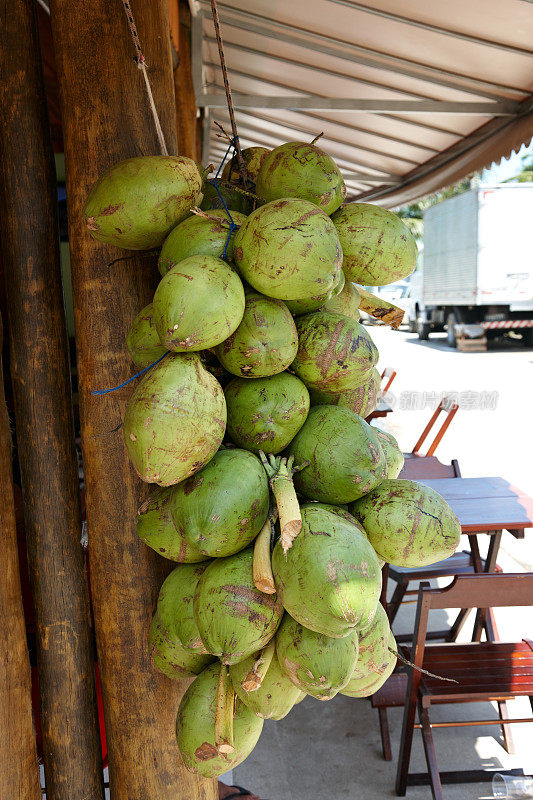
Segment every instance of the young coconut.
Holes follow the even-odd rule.
[[[434,490],[412,480],[388,479],[371,492],[350,506],[350,510],[364,528],[369,540],[379,556],[389,563],[403,567],[419,567],[433,564],[453,554],[459,545],[461,526],[455,514],[443,498]]]
[[[309,392],[301,380],[287,372],[268,377],[251,379],[243,378],[235,378],[224,388],[227,406],[227,431],[236,445],[255,452],[278,453],[285,448],[298,432],[306,420],[310,405]]]
[[[250,709],[261,718],[278,720],[283,719],[300,699],[301,692],[288,678],[281,669],[276,652],[276,643],[274,639],[263,650],[230,667],[230,674],[237,697]]]
[[[177,530],[172,519],[170,503],[173,487],[158,487],[152,493],[141,505],[138,510],[137,525],[137,534],[147,545],[167,559],[181,563],[194,563],[206,561],[208,557],[202,553],[195,547],[189,544]]]
[[[381,591],[381,572],[376,554],[361,526],[355,521],[318,503],[303,506],[301,510],[303,528],[285,554],[279,540],[274,547],[272,565],[278,594],[287,612],[298,622],[310,630],[335,638],[348,636],[354,628],[365,629],[372,621]]]
[[[324,311],[319,311],[296,318],[296,324],[299,340],[298,352],[291,368],[309,389],[324,390],[332,392],[342,392],[357,388],[369,380],[378,358],[378,351],[369,335],[361,324],[345,316]]]
[[[365,203],[348,203],[333,214],[332,219],[338,232],[344,255],[343,266],[347,279],[365,286],[379,286],[386,285],[407,277],[415,270],[418,250],[415,239],[401,219],[394,213],[378,206]]]
[[[219,448],[225,431],[226,407],[223,391],[216,379],[205,370],[198,355],[192,354],[169,354],[146,374],[134,391],[126,408],[123,427],[126,447],[135,469],[142,480],[164,486],[178,483],[196,472],[209,462]]]
[[[134,363],[137,367],[142,368],[146,367],[152,364],[167,352],[167,348],[161,345],[157,331],[152,322],[153,310],[152,302],[137,315],[127,335],[126,340],[127,348]]]
[[[338,295],[343,289],[345,281],[344,274],[341,269],[339,276],[339,281],[335,287],[325,294],[321,294],[315,297],[293,300],[286,300],[285,302],[290,311],[293,316],[298,316],[312,312],[320,309],[331,299]]]
[[[381,447],[385,457],[387,467],[386,470],[386,478],[391,479],[396,479],[404,467],[404,456],[395,438],[390,434],[378,428],[374,428],[379,439]]]
[[[223,203],[220,196],[221,194],[227,209],[234,209],[239,213],[245,216],[251,212],[253,205],[253,197],[249,194],[241,192],[226,180],[217,179],[218,192],[213,179],[204,182],[203,187],[203,198],[200,205],[200,209],[210,214],[214,210],[221,210],[225,213]]]
[[[260,460],[250,452],[239,449],[224,449],[219,451],[201,471],[172,488],[170,508],[174,525],[178,535],[184,539],[188,545],[207,556],[224,557],[238,552],[250,544],[258,534],[267,519],[269,504],[268,482]]]
[[[276,650],[281,668],[285,674],[296,687],[317,699],[326,701],[332,699],[348,682],[354,670],[358,656],[358,635],[355,629],[342,638],[334,638],[308,630],[286,613],[276,636]]]
[[[335,405],[349,409],[365,419],[377,407],[378,399],[381,388],[381,378],[379,373],[375,367],[371,373],[369,380],[360,386],[354,389],[341,392],[331,392],[324,390],[310,390],[311,405]]]
[[[149,635],[149,645],[150,655],[154,668],[170,679],[182,679],[197,675],[208,665],[215,660],[213,656],[197,651],[192,652],[185,650],[177,638],[173,639],[168,636],[165,623],[161,620],[157,611],[152,620]]]
[[[342,504],[351,502],[366,494],[379,485],[386,475],[386,461],[375,430],[359,416],[348,409],[337,406],[314,406],[310,411],[307,419],[299,432],[289,445],[287,451],[298,464],[309,460],[309,466],[295,475],[295,488],[307,498],[327,503]]]
[[[153,301],[153,321],[161,343],[170,350],[181,352],[205,350],[219,344],[235,331],[243,317],[245,305],[244,287],[236,272],[219,258],[209,255],[196,255],[185,259],[170,269],[161,280],[156,290]]]
[[[246,169],[247,176],[252,182],[256,182],[258,173],[265,156],[271,151],[266,148],[258,146],[242,149],[242,155]],[[232,160],[225,165],[222,174],[222,178],[233,183],[240,182],[241,177],[237,159],[235,156]]]
[[[255,588],[253,580],[253,548],[249,547],[232,556],[216,559],[208,565],[198,584],[194,600],[195,619],[205,648],[226,664],[235,664],[265,646],[273,637],[283,615],[283,608],[276,595],[266,595]]]
[[[245,378],[258,378],[270,376],[283,372],[294,360],[298,347],[298,338],[295,325],[291,314],[283,301],[271,299],[254,292],[245,292],[245,309],[243,317],[237,329],[223,342],[217,346],[215,352],[221,364],[234,375]]]
[[[360,318],[360,314],[359,310],[361,301],[361,296],[358,290],[351,281],[346,280],[343,285],[340,292],[333,295],[323,306],[322,310],[346,316],[358,322]]]
[[[194,160],[181,156],[142,156],[125,160],[111,166],[100,178],[91,191],[84,205],[83,215],[90,233],[96,240],[130,250],[146,250],[160,246],[173,228],[188,215],[192,207],[197,205],[202,196],[202,177]]]
[[[264,721],[237,699],[233,713],[233,691],[224,680],[224,692],[220,692],[221,676],[221,665],[216,663],[207,667],[188,688],[181,701],[178,711],[176,723],[176,734],[177,742],[184,764],[189,771],[200,774],[207,778],[215,778],[238,765],[250,754],[258,741]],[[221,730],[230,732],[232,727],[233,743],[219,742]],[[222,710],[232,718],[228,720],[220,716]],[[218,709],[219,725],[215,725]]]
[[[288,142],[273,149],[263,159],[257,176],[256,187],[257,194],[268,202],[283,198],[291,197],[304,199],[318,206],[327,214],[331,214],[338,209],[346,195],[346,187],[339,169],[331,157],[313,143],[309,144],[300,142]]]
[[[235,235],[234,260],[241,275],[256,290],[268,296],[282,300],[308,298],[327,293],[337,284],[342,262],[342,253],[335,227],[328,216],[313,204],[303,200],[288,198],[263,205],[251,214]]]
[[[161,587],[158,598],[156,615],[158,619],[158,631],[169,642],[178,643],[188,652],[199,654],[208,654],[201,640],[194,618],[193,607],[193,600],[198,581],[208,565],[208,562],[201,564],[182,564],[175,568],[167,577]]]
[[[341,690],[341,694],[352,697],[368,697],[378,691],[394,671],[397,661],[396,653],[397,647],[393,634],[389,631],[387,642],[387,649],[383,659],[380,664],[372,663],[367,671],[363,674],[363,664],[359,669],[359,661],[356,667],[354,674],[346,686]]]
[[[209,211],[210,219],[194,214],[175,227],[164,241],[158,262],[159,272],[164,275],[173,267],[180,262],[192,256],[199,255],[209,255],[214,257],[221,258],[228,238],[230,222],[225,209]],[[230,213],[235,225],[241,225],[247,217],[237,211],[231,210]],[[233,255],[234,231],[228,244],[226,255],[227,260],[231,262]]]

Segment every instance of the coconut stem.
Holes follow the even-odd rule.
[[[275,640],[273,639],[260,653],[249,673],[246,675],[241,684],[244,691],[249,692],[257,691],[260,687],[267,672],[271,664],[275,651]]]
[[[324,134],[324,132],[321,132],[312,140],[311,145],[314,145]]]
[[[215,222],[224,226],[230,228],[230,222],[222,217],[217,217],[210,215],[206,213],[198,207],[195,206],[190,209],[192,213],[208,220]],[[241,226],[236,226],[235,229],[237,229]]]
[[[271,552],[270,548],[273,524],[270,514],[255,541],[253,559],[253,578],[255,587],[260,591],[267,594],[274,594],[276,589],[271,564]]]
[[[234,752],[233,718],[234,710],[235,694],[227,666],[221,663],[220,675],[217,696],[217,700],[215,718],[215,745],[220,754],[228,754]]]
[[[410,661],[406,659],[398,652],[389,646],[387,650],[397,657],[396,658],[406,665],[407,665],[420,672],[434,678],[445,681],[455,683],[459,683],[457,680],[448,678],[443,676],[432,673],[422,668],[417,666]]]
[[[398,329],[403,319],[405,313],[404,310],[385,300],[371,293],[357,285],[357,290],[361,297],[360,308],[368,314],[388,325],[394,329]]]
[[[300,508],[292,480],[294,473],[309,465],[308,461],[297,467],[293,467],[293,455],[288,458],[282,457],[277,458],[271,454],[269,462],[262,450],[259,454],[268,477],[271,488],[275,498],[278,510],[281,534],[281,542],[285,555],[302,528],[302,520]]]

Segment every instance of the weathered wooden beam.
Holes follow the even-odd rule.
[[[172,0],[173,4],[178,6],[179,23],[178,65],[174,72],[175,97],[177,121],[178,149],[179,154],[201,161],[201,149],[197,134],[197,110],[192,78],[191,59],[191,15],[187,0]]]
[[[12,477],[12,447],[10,425],[4,394],[1,364],[0,362],[0,595],[1,622],[0,627],[0,732],[0,784],[2,797],[20,800],[42,800],[31,706],[31,682],[19,571],[15,512]],[[2,349],[2,324],[0,319],[0,354]]]
[[[158,142],[142,76],[133,61],[134,51],[120,2],[111,6],[107,0],[94,0],[90,5],[70,0],[51,0],[51,16],[60,87],[65,150],[72,278],[80,387],[80,406],[85,477],[91,582],[107,736],[112,800],[176,800],[216,800],[217,784],[188,773],[181,763],[175,739],[176,711],[187,682],[173,682],[153,671],[146,642],[158,591],[169,565],[141,543],[136,534],[136,510],[144,490],[129,463],[121,431],[102,436],[121,422],[132,386],[103,396],[92,396],[92,390],[119,384],[134,372],[125,345],[126,332],[138,311],[151,300],[158,274],[154,259],[99,244],[90,237],[82,220],[82,206],[89,190],[105,168],[124,158],[158,153]],[[166,0],[132,3],[136,25],[149,69],[149,77],[169,152],[176,153],[176,123]]]
[[[31,0],[0,0],[3,22],[0,101],[4,114],[0,137],[2,247],[11,352],[11,372],[15,405],[17,440],[24,501],[24,514],[33,600],[35,612],[41,724],[47,796],[50,800],[100,800],[103,796],[103,777],[97,719],[93,653],[82,545],[77,461],[75,451],[67,339],[59,257],[56,180],[43,81],[37,22],[37,5]]]

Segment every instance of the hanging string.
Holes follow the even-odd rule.
[[[164,359],[168,355],[170,351],[168,351],[159,358],[151,364],[146,367],[119,385],[115,386],[115,387],[97,390],[92,390],[92,395],[96,395],[99,396],[116,391],[126,386],[132,381],[136,379],[145,373]]]
[[[247,186],[247,172],[240,146],[235,117],[233,102],[231,94],[224,53],[216,0],[211,0],[211,7],[220,62],[231,126],[234,145],[237,157],[240,175],[243,187]]]
[[[212,181],[224,209],[229,219],[229,231],[226,240],[221,258],[226,261],[227,251],[232,236],[234,232],[239,226],[234,221],[218,186],[218,181],[222,169],[229,154],[232,149],[235,151],[236,147],[235,137],[230,140],[228,147],[224,156],[220,163],[215,177]]]
[[[146,67],[146,61],[142,51],[140,40],[137,32],[132,10],[130,4],[129,0],[122,0],[123,5],[135,50],[137,54],[135,58],[138,67],[142,73],[144,80],[150,107],[153,117],[161,151],[163,155],[168,155],[165,139],[155,104]]]

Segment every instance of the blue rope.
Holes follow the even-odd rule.
[[[230,221],[229,231],[221,258],[226,261],[228,247],[233,233],[238,227],[235,223],[226,204],[218,186],[218,178],[232,147],[235,153],[237,137],[234,137],[230,142],[223,158],[219,166],[216,174],[213,180],[213,184],[219,197],[223,207]]]
[[[91,395],[95,395],[99,396],[116,391],[124,387],[132,381],[139,377],[161,361],[168,355],[170,351],[168,351],[162,355],[162,356],[139,372],[131,377],[120,385],[110,388],[98,390],[93,390]]]

